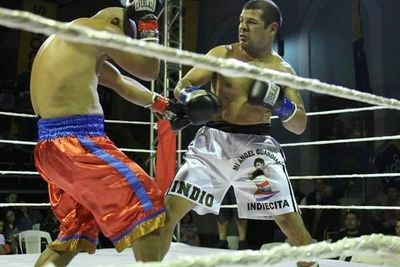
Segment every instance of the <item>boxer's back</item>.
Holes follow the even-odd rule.
[[[48,118],[82,114],[102,114],[102,109],[98,97],[97,91],[98,79],[97,75],[98,69],[103,63],[105,59],[94,46],[69,42],[57,36],[51,36],[45,42],[37,54],[32,67],[31,86],[31,100],[35,113],[43,118]]]

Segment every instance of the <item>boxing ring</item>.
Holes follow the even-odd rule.
[[[118,255],[114,249],[99,249],[95,255],[80,254],[73,260],[69,266],[240,266],[248,265],[253,266],[262,266],[271,265],[285,267],[296,266],[295,262],[300,260],[313,261],[318,260],[320,266],[374,266],[379,265],[400,266],[400,237],[377,235],[371,235],[358,238],[344,239],[332,244],[323,242],[301,247],[291,247],[286,243],[267,250],[253,251],[236,251],[217,249],[194,247],[179,243],[173,243],[171,249],[162,263],[134,263],[132,252],[129,248]],[[370,104],[375,106],[364,108],[346,109],[307,113],[308,117],[342,113],[372,111],[386,109],[400,110],[400,101],[357,91],[340,86],[327,84],[314,79],[308,79],[254,66],[232,59],[222,59],[205,56],[189,52],[131,39],[126,37],[92,30],[86,28],[50,20],[27,12],[11,10],[0,8],[0,24],[5,26],[49,35],[57,33],[70,40],[90,44],[97,44],[157,58],[164,60],[186,65],[193,65],[221,73],[227,76],[239,76],[266,81],[273,81],[277,83],[295,88],[302,88],[306,90]],[[316,141],[280,144],[285,147],[340,144],[341,143],[369,142],[400,139],[400,135]],[[290,179],[341,179],[397,177],[400,173],[372,173],[366,174],[303,176],[291,176]],[[34,254],[0,256],[0,266],[31,266],[38,256]],[[400,207],[373,206],[309,205],[302,205],[300,209],[385,209],[400,210]],[[346,262],[341,260],[329,260],[329,258],[339,257],[345,255],[358,255],[364,259],[370,257],[371,264],[367,263]],[[16,145],[34,146],[36,142],[25,140],[8,140],[0,139],[0,143]],[[39,175],[36,171],[0,170],[0,174]],[[49,203],[28,203],[20,204],[0,203],[0,207],[19,206],[49,206]],[[7,112],[0,112],[0,116],[9,116],[35,118],[35,115]],[[120,149],[125,152],[148,153],[154,153],[154,150],[148,150],[125,148]],[[147,122],[114,121],[106,120],[106,123],[151,124]]]

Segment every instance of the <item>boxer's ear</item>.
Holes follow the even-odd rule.
[[[117,26],[122,26],[120,24],[121,20],[119,18],[115,17],[111,19],[110,23]]]

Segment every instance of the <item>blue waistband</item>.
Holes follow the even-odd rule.
[[[39,141],[69,136],[105,136],[104,127],[104,116],[100,115],[74,115],[76,116],[61,117],[57,118],[43,119],[38,120],[38,135]]]

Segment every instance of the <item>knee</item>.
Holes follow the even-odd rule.
[[[167,224],[175,226],[183,217],[185,215],[193,208],[193,203],[181,197],[179,197],[171,195],[167,195],[165,199],[165,205],[167,209]]]

